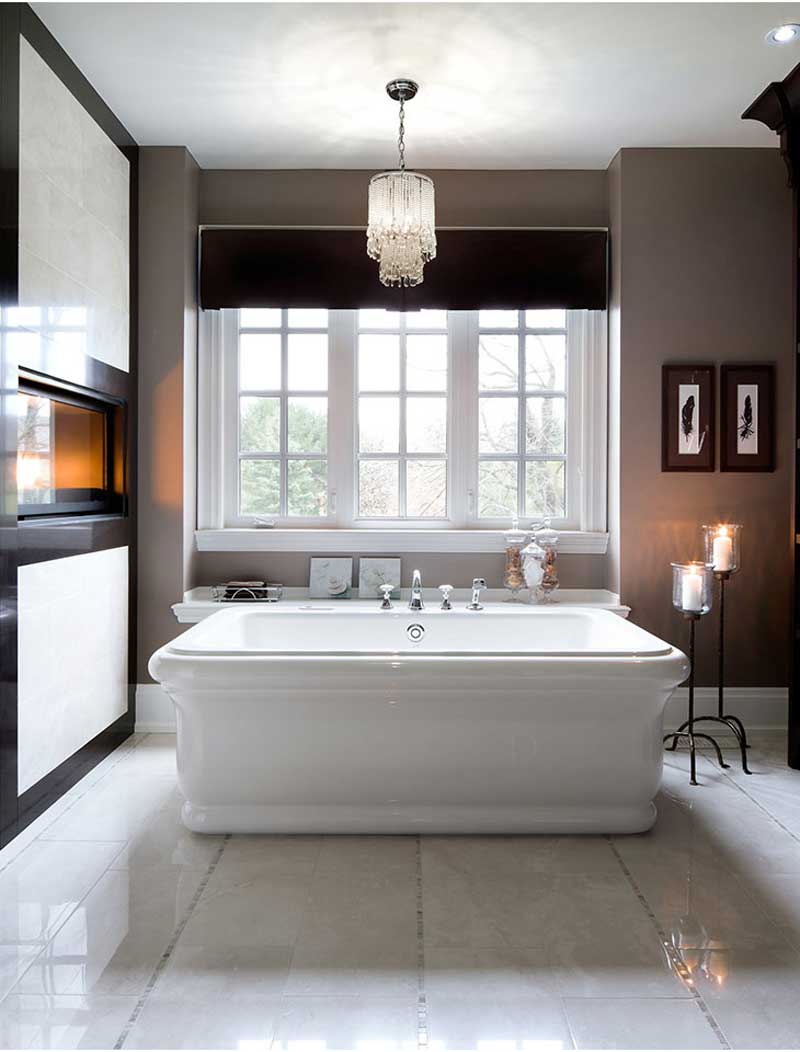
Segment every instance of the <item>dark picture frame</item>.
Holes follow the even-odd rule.
[[[770,472],[775,470],[775,367],[773,363],[741,364],[722,364],[721,371],[721,470],[727,472]]]
[[[714,472],[715,468],[715,366],[708,364],[664,364],[662,370],[662,471]]]

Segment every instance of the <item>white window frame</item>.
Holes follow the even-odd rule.
[[[357,515],[357,311],[335,310],[329,311],[328,430],[328,500],[326,517],[275,519],[272,529],[263,529],[257,518],[238,515],[238,479],[231,468],[238,464],[238,311],[201,311],[198,390],[198,549],[205,550],[368,551],[501,551],[503,533],[510,521],[477,518],[478,442],[478,311],[448,313],[448,520],[360,519]],[[553,525],[562,534],[561,552],[604,552],[606,547],[607,405],[607,317],[605,311],[567,311],[567,455],[566,484],[568,519],[553,519]]]

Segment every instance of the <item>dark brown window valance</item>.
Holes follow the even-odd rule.
[[[364,231],[359,229],[245,228],[206,228],[201,231],[200,302],[204,309],[258,306],[415,309],[433,308],[454,310],[540,308],[604,309],[607,302],[607,231],[591,230],[438,229],[438,256],[425,267],[425,283],[413,289],[387,289],[379,283],[377,263],[366,256]]]

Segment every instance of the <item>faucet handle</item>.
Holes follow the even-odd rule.
[[[478,611],[484,609],[480,601],[480,591],[486,588],[486,581],[482,578],[474,578],[472,584],[472,599],[467,608],[470,610]]]
[[[452,606],[450,598],[453,590],[453,586],[448,584],[439,585],[439,590],[442,596],[441,610],[451,610]]]
[[[391,594],[395,587],[393,583],[379,585],[380,590],[383,594],[383,596],[380,609],[388,610],[393,608],[391,601]]]

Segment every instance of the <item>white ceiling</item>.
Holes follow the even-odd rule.
[[[799,3],[561,3],[33,3],[36,11],[140,144],[187,145],[203,168],[381,168],[394,164],[397,108],[383,92],[387,79],[407,75],[421,82],[420,96],[406,107],[408,166],[426,168],[604,168],[621,146],[775,146],[775,137],[760,124],[740,121],[741,112],[770,80],[782,78],[800,59],[800,43],[770,47],[763,37],[773,25],[800,20]]]

